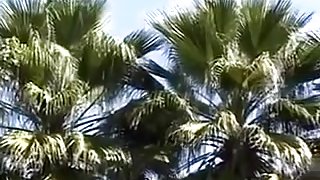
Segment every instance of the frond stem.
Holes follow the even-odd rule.
[[[33,131],[21,128],[14,127],[8,126],[6,126],[0,125],[0,128],[4,129],[13,130],[21,131],[28,132],[32,133]]]
[[[72,129],[76,123],[81,120],[84,115],[89,111],[102,96],[106,91],[106,89],[103,89],[103,90],[94,100],[80,115],[74,122],[72,126]]]

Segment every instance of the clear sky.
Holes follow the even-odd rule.
[[[107,11],[110,11],[110,27],[108,27],[109,32],[114,35],[119,36],[117,37],[122,37],[134,30],[138,29],[147,25],[146,20],[148,19],[148,15],[155,13],[160,10],[164,10],[169,11],[178,4],[182,4],[184,6],[189,5],[193,2],[190,0],[109,0],[108,8]]]
[[[184,7],[192,5],[192,0],[109,0],[107,10],[108,15],[109,14],[109,22],[106,28],[106,30],[116,37],[121,38],[129,33],[134,30],[143,28],[147,25],[146,21],[148,18],[148,14],[156,12],[159,10],[164,10],[172,12],[173,7],[179,6]],[[294,7],[304,12],[315,12],[313,19],[307,28],[315,29],[316,28],[320,29],[320,0],[292,0]]]

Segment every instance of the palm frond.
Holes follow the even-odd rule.
[[[296,32],[306,24],[310,19],[311,15],[300,15],[291,11],[291,2],[287,0],[278,0],[274,2],[267,3],[267,1],[261,0],[256,1],[254,0],[248,0],[243,3],[241,10],[241,14],[243,14],[243,19],[241,23],[239,34],[239,41],[241,50],[245,53],[251,58],[255,59],[254,58],[264,51],[268,51],[272,54],[276,53],[281,47],[289,41],[291,34]]]
[[[145,69],[150,73],[157,76],[162,78],[168,83],[167,85],[169,89],[176,92],[182,96],[189,97],[192,92],[192,88],[191,83],[183,74],[180,68],[176,67],[170,67],[167,69],[164,68],[157,63],[151,59],[145,59],[145,60],[142,65],[144,69]]]
[[[141,30],[130,33],[128,36],[127,35],[124,39],[124,42],[128,44],[133,46],[136,52],[136,56],[139,58],[149,53],[150,52],[156,51],[162,48],[163,44],[165,44],[165,40],[159,35],[154,32],[149,31],[145,30]]]
[[[295,136],[280,134],[273,133],[269,134],[265,133],[262,129],[256,126],[248,126],[244,132],[244,137],[246,138],[251,150],[255,148],[255,152],[258,153],[261,158],[265,158],[272,163],[271,172],[284,175],[290,178],[295,177],[299,173],[303,173],[310,166],[311,160],[311,153],[306,143],[300,138]]]
[[[214,22],[210,17],[210,13],[203,12],[201,16],[189,11],[181,11],[178,15],[174,17],[170,17],[167,15],[165,15],[165,20],[163,24],[159,23],[153,23],[154,28],[164,35],[173,45],[175,50],[179,55],[181,67],[189,74],[197,78],[200,82],[204,82],[208,77],[208,63],[209,61],[218,57],[223,53],[222,40],[218,36],[215,30],[215,26]]]
[[[71,109],[77,102],[83,93],[84,93],[83,84],[82,82],[76,80],[70,83],[63,89],[57,91],[48,87],[43,89],[31,82],[26,84],[24,88],[25,100],[28,103],[30,103],[37,109],[38,113],[43,113],[47,115],[57,115],[57,114],[69,112]]]
[[[272,89],[277,91],[278,88],[281,81],[281,77],[279,68],[278,68],[276,63],[274,62],[273,61],[269,54],[265,53],[263,53],[259,55],[247,69],[247,75],[245,79],[242,84],[243,87],[248,88],[253,92],[264,90]]]
[[[169,146],[165,146],[159,147],[160,146],[149,145],[151,146],[146,146],[141,148],[137,148],[135,147],[131,150],[131,154],[136,154],[132,158],[133,163],[133,167],[139,167],[136,170],[138,169],[144,171],[153,171],[159,175],[162,175],[168,178],[172,167],[175,162],[174,163],[175,158],[173,154],[171,154],[173,149],[173,148]]]
[[[173,77],[172,78],[173,74],[171,71],[164,68],[157,63],[151,59],[147,59],[146,57],[142,63],[142,66],[149,72],[155,75],[165,79],[168,79],[169,82]]]
[[[320,39],[316,33],[314,33],[309,35],[309,37],[304,39],[304,43],[303,41],[296,49],[296,52],[290,53],[295,55],[291,58],[295,61],[295,64],[289,69],[285,79],[286,83],[289,88],[293,88],[298,85],[302,83],[305,83],[319,78],[319,74],[320,70],[319,66],[320,62],[319,59]]]
[[[52,58],[54,62],[53,74],[54,74],[52,79],[51,79],[49,84],[56,89],[62,89],[69,85],[68,84],[68,83],[77,79],[78,79],[77,75],[77,71],[79,66],[79,60],[75,58],[77,57],[72,56],[70,51],[57,44],[53,43],[49,43],[49,50],[51,53],[47,55]]]
[[[3,50],[5,54],[3,60],[8,69],[15,78],[14,80],[16,80],[22,84],[32,81],[37,84],[41,86],[48,82],[52,81],[54,77],[53,72],[57,67],[57,64],[55,64],[56,58],[61,58],[61,62],[64,59],[61,53],[55,55],[52,53],[56,53],[49,42],[41,40],[38,31],[30,31],[30,38],[27,44],[23,44],[17,39],[13,37],[13,38],[6,39],[2,45],[4,49]],[[35,67],[38,71],[33,71]]]
[[[1,16],[0,17],[0,36],[6,38],[16,37],[22,42],[26,42],[29,40],[30,30],[34,28],[39,31],[43,31],[46,26],[46,10],[45,12],[46,5],[43,1],[37,0],[5,0],[1,2],[0,7]]]
[[[315,127],[319,126],[319,111],[317,107],[318,106],[311,106],[309,107],[306,105],[295,103],[287,99],[284,99],[280,100],[271,106],[272,109],[270,109],[273,117],[280,118],[276,121],[291,122],[293,122],[297,124],[297,125],[307,129],[311,127]]]
[[[180,135],[179,139],[185,139],[187,143],[193,143],[205,140],[205,136],[210,138],[211,142],[215,142],[218,147],[213,154],[209,153],[206,159],[201,158],[204,165],[209,165],[212,163],[216,176],[222,176],[228,172],[232,172],[232,175],[236,175],[233,173],[239,173],[243,176],[248,177],[255,177],[260,176],[261,173],[272,172],[282,174],[289,176],[294,175],[298,172],[304,172],[311,162],[311,153],[308,147],[304,141],[298,137],[272,133],[273,134],[268,134],[263,131],[263,129],[257,126],[247,126],[238,132],[236,136],[227,136],[221,139],[218,135],[213,135],[214,130],[218,134],[220,128],[211,123],[189,123],[180,127],[180,130],[176,131],[176,135]],[[226,164],[234,164],[233,169],[223,169],[231,167]],[[286,172],[286,168],[293,168],[291,172]],[[217,158],[221,158],[221,162],[217,164],[216,162]],[[247,161],[252,164],[243,164]],[[183,130],[184,134],[180,132]]]
[[[142,66],[132,64],[134,65],[132,65],[128,67],[128,71],[125,75],[125,78],[124,83],[125,83],[132,86],[133,87],[140,90],[152,91],[156,91],[163,90],[164,88],[164,87],[161,83],[145,70]]]
[[[180,126],[175,130],[169,134],[169,138],[170,137],[173,139],[175,139],[175,143],[178,144],[185,145],[194,144],[198,143],[206,138],[214,133],[218,132],[218,128],[212,124],[203,122],[204,123],[198,122],[189,122]]]
[[[212,122],[200,122],[194,121],[188,122],[177,127],[176,129],[169,133],[169,137],[173,138],[178,143],[190,145],[191,144],[196,145],[203,141],[210,139],[214,140],[221,137],[226,136],[235,136],[239,131],[240,126],[239,125],[234,114],[229,111],[222,111],[217,113],[217,115],[213,118]]]
[[[135,59],[135,55],[131,48],[127,45],[122,43],[118,43],[112,38],[104,34],[100,34],[93,32],[88,34],[88,35],[84,42],[82,47],[79,65],[79,69],[78,73],[80,77],[91,85],[96,86],[102,85],[106,86],[110,88],[111,85],[118,85],[121,81],[126,73],[129,65],[133,63]]]
[[[56,1],[51,1],[48,8],[50,17],[50,24],[53,31],[54,38],[58,44],[68,49],[69,49],[71,45],[74,45],[80,42],[85,35],[92,30],[96,30],[100,28],[102,24],[101,19],[106,2],[106,0],[81,1],[77,0],[58,0]],[[61,27],[65,27],[62,30]]]
[[[273,143],[268,135],[264,133],[262,129],[256,126],[247,126],[238,130],[237,134],[232,134],[229,136],[227,135],[222,138],[212,136],[209,140],[211,142],[207,144],[215,149],[206,153],[206,157],[199,156],[201,164],[199,170],[204,168],[210,171],[210,177],[217,179],[221,179],[241,177],[246,178],[257,178],[261,173],[272,172],[274,171],[274,161],[272,161],[271,157],[279,157],[279,154],[275,154],[276,147]]]
[[[181,112],[186,119],[185,120],[191,119],[195,119],[194,114],[192,111],[192,108],[186,100],[173,93],[165,91],[158,91],[160,92],[155,92],[148,96],[144,102],[132,111],[129,116],[132,118],[131,123],[131,127],[136,128],[144,118],[142,117],[145,117],[151,114],[157,109],[167,109],[176,111]]]
[[[218,36],[222,39],[227,42],[232,41],[235,36],[237,31],[238,25],[237,18],[239,14],[238,13],[238,7],[236,1],[232,0],[219,0],[215,1],[211,0],[205,0],[205,6],[203,10],[204,13],[208,13],[208,15],[207,15],[209,19],[210,20],[214,22],[216,32]]]
[[[93,121],[88,120],[87,118],[88,118],[87,114],[90,113],[90,109],[91,110],[98,106],[102,107],[104,105],[100,102],[103,101],[103,96],[106,92],[105,93],[105,88],[101,87],[97,87],[89,90],[80,97],[75,107],[73,107],[73,112],[69,115],[71,115],[70,120],[66,128],[71,130],[72,131],[76,128],[80,127],[82,125],[87,124],[86,120],[89,123]],[[88,116],[90,118],[93,116]],[[93,117],[97,115],[92,115],[94,116]],[[85,121],[84,123],[83,120],[85,120]]]
[[[227,54],[222,57],[214,60],[210,62],[210,71],[214,85],[227,91],[231,89],[238,88],[243,88],[249,90],[250,92],[257,93],[271,89],[275,90],[279,89],[281,78],[280,69],[278,63],[270,54],[266,52],[262,53],[258,56],[252,60],[236,52],[239,47],[233,44],[229,44],[225,49],[226,53]]]
[[[294,168],[290,170],[293,171],[293,174],[300,173],[299,175],[303,174],[306,170],[308,170],[311,164],[312,153],[311,152],[307,144],[300,138],[296,136],[272,133],[268,135],[270,136],[277,147],[278,151],[279,151],[282,163],[283,164],[292,166],[288,168]]]
[[[69,150],[72,156],[71,159],[72,160],[71,167],[79,168],[85,170],[92,170],[96,169],[100,166],[104,166],[108,168],[112,168],[114,166],[122,166],[127,165],[131,163],[131,159],[129,155],[122,150],[118,148],[108,147],[101,146],[101,144],[97,146],[94,142],[80,133],[74,133],[69,136],[67,146],[68,152]]]
[[[36,134],[27,132],[13,132],[2,137],[0,144],[1,150],[12,159],[16,163],[21,163],[25,162],[33,166],[32,168],[38,169],[39,168],[41,169],[47,159],[51,164],[55,164],[64,161],[67,157],[66,150],[67,150],[63,139],[60,135],[56,134],[57,135],[46,135],[39,133]]]

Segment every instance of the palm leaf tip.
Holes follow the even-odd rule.
[[[133,32],[124,38],[124,42],[129,45],[133,46],[136,51],[136,54],[138,58],[139,58],[151,52],[159,50],[163,45],[165,42],[165,40],[160,37],[160,36],[153,32],[145,30],[141,30]]]

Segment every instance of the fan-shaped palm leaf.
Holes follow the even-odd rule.
[[[90,31],[101,27],[102,23],[101,20],[104,8],[105,8],[106,0],[81,1],[77,0],[67,0],[69,1],[61,0],[56,1],[51,1],[48,8],[50,15],[50,27],[53,34],[54,38],[58,44],[69,49],[71,45],[79,43],[84,36]],[[60,27],[64,27],[63,29]]]
[[[272,54],[276,52],[285,44],[290,40],[290,35],[295,32],[300,28],[304,27],[305,24],[309,21],[311,16],[309,15],[300,14],[290,11],[291,6],[291,2],[286,0],[284,1],[277,1],[274,3],[267,3],[267,1],[260,0],[258,1],[249,0],[242,3],[241,13],[244,19],[240,24],[240,32],[239,37],[240,47],[243,52],[253,59],[258,56],[261,52],[266,51],[270,52]]]
[[[44,164],[47,159],[52,165],[64,160],[67,156],[66,151],[67,149],[64,142],[63,137],[57,134],[55,135],[47,135],[39,133],[37,134],[33,134],[25,132],[13,132],[3,137],[1,141],[1,148],[9,157],[13,159],[14,162],[25,163],[31,164],[33,168],[41,170]]]
[[[1,16],[0,29],[0,36],[5,38],[16,37],[22,42],[26,42],[29,40],[30,30],[35,29],[45,33],[46,25],[46,18],[47,18],[45,9],[46,7],[46,3],[42,1],[36,0],[25,0],[21,1],[17,0],[6,0],[1,2],[0,7]]]

